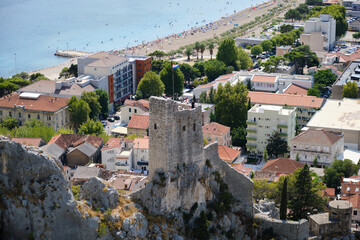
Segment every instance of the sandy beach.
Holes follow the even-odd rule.
[[[240,26],[249,22],[254,21],[256,17],[260,17],[268,13],[270,9],[274,8],[280,4],[289,5],[288,9],[294,8],[300,4],[305,2],[305,0],[294,0],[292,1],[278,0],[270,1],[240,11],[228,16],[225,16],[218,20],[204,26],[190,29],[181,33],[177,33],[166,37],[125,49],[119,50],[128,55],[146,55],[156,50],[160,50],[166,52],[166,53],[184,46],[208,39],[216,37],[216,36],[221,37],[221,34],[231,29],[235,26]],[[73,58],[65,62],[56,66],[30,72],[29,74],[40,72],[51,80],[55,80],[58,78],[59,74],[64,67],[68,67],[72,64],[76,64],[78,59]],[[260,25],[256,28],[252,29],[244,34],[244,36],[250,36],[254,31],[257,36],[262,30],[262,26]],[[286,11],[286,10],[275,16],[272,18],[279,17],[283,17]],[[206,50],[203,57],[207,58],[209,54],[207,50]],[[214,56],[216,53],[216,47],[214,50]]]

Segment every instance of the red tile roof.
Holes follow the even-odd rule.
[[[95,136],[88,135],[72,134],[59,134],[61,135],[54,136],[48,143],[49,146],[52,143],[54,143],[64,150],[71,146],[74,147],[86,142],[97,148],[99,148],[103,142],[103,138]]]
[[[145,138],[135,138],[134,141],[134,149],[148,149],[149,147],[149,138],[147,137],[143,137]]]
[[[221,124],[214,122],[210,122],[202,127],[203,132],[204,134],[221,135],[219,136],[225,135],[229,130],[230,132],[230,127],[225,126]]]
[[[138,129],[144,129],[144,130],[148,129],[149,125],[149,115],[143,115],[133,114],[133,115],[130,120],[128,125],[127,128]]]
[[[32,99],[20,97],[20,93],[13,93],[8,95],[1,98],[0,99],[0,108],[9,108],[13,109],[15,105],[18,106],[24,106],[26,110],[38,111],[51,112],[55,112],[67,106],[69,101],[69,99],[60,97],[55,97],[47,95],[41,95],[36,99]]]
[[[226,79],[227,80],[236,75],[238,73],[229,73],[231,74],[227,74],[219,76],[216,80],[215,78],[215,81],[224,80]]]
[[[233,166],[234,169],[243,174],[246,176],[250,176],[252,169],[253,168],[246,167],[242,164],[237,164]]]
[[[342,194],[349,194],[351,195],[360,194],[360,182],[358,181],[354,181],[356,182],[342,182],[341,189]]]
[[[284,94],[269,93],[263,92],[249,91],[248,93],[248,97],[249,97],[252,103],[266,104],[275,105],[281,105],[281,106],[285,105],[297,107],[316,108],[321,108],[325,101],[325,99],[312,96],[311,96]]]
[[[274,83],[276,81],[277,77],[275,76],[266,76],[258,75],[254,75],[252,79],[251,78],[251,82],[259,82]]]
[[[45,144],[45,141],[41,138],[27,138],[19,137],[15,137],[10,140],[23,144],[21,145],[27,145],[32,146],[39,147]]]
[[[266,163],[260,170],[262,172],[275,172],[283,174],[292,174],[294,173],[296,169],[301,168],[305,165],[304,164],[295,160],[292,160],[288,158],[277,158],[279,159],[269,160]]]
[[[285,94],[302,95],[307,95],[307,91],[308,91],[306,88],[299,86],[295,84],[292,84],[282,93]]]
[[[335,199],[335,188],[326,188],[323,192],[322,196],[325,197],[329,197],[331,199]]]
[[[220,158],[224,161],[230,164],[242,153],[240,151],[233,149],[223,145],[218,145],[218,153]]]
[[[119,148],[121,147],[122,139],[120,138],[111,138],[107,141],[106,145],[103,146],[101,150],[106,150],[115,148]]]
[[[353,207],[353,209],[360,209],[360,195],[358,194],[350,196],[350,197],[348,201],[352,203]]]
[[[148,112],[149,110],[149,101],[143,99],[136,101],[134,100],[126,99],[124,103],[124,106],[131,106],[138,107],[144,111]]]
[[[343,136],[330,131],[314,129],[311,129],[301,133],[292,139],[292,143],[306,143],[310,145],[319,145],[317,144],[326,145],[332,145],[339,141]]]

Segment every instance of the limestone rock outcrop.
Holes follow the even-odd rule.
[[[42,154],[40,150],[31,151],[23,148],[21,144],[6,140],[6,138],[1,138],[0,143],[0,235],[3,239],[25,239],[29,238],[38,239],[96,239],[97,235],[98,220],[91,218],[83,218],[80,212],[77,210],[75,202],[68,183],[62,173],[58,163],[53,159],[46,155]]]

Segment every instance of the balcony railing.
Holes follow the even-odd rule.
[[[252,144],[247,144],[246,147],[248,149],[256,149],[257,146]]]
[[[255,129],[246,129],[247,132],[252,133],[257,133],[257,130]]]
[[[284,124],[278,124],[277,127],[280,128],[288,128],[288,126]]]
[[[246,137],[246,139],[252,141],[256,141],[258,139],[255,137]]]
[[[253,121],[246,121],[246,124],[249,125],[257,125],[257,123]]]
[[[289,135],[286,133],[282,132],[278,134],[282,137],[287,137]]]

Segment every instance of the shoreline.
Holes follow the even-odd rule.
[[[223,17],[203,26],[195,27],[180,33],[174,33],[162,38],[158,38],[152,41],[147,42],[128,48],[124,48],[120,50],[114,50],[111,52],[119,53],[121,52],[126,55],[146,55],[156,50],[160,50],[167,53],[173,50],[176,50],[183,46],[189,45],[194,43],[217,37],[221,37],[221,34],[237,26],[239,26],[255,20],[255,18],[267,14],[269,10],[280,4],[290,5],[288,9],[293,8],[306,1],[304,0],[295,0],[296,6],[293,5],[294,1],[286,2],[283,0],[270,0],[228,15],[223,16]],[[30,71],[29,74],[38,73],[42,73],[51,80],[55,80],[58,78],[59,74],[64,67],[68,67],[72,64],[77,64],[77,58],[72,58],[62,63],[54,66],[53,66],[38,70]],[[257,28],[261,27],[260,25],[256,28],[251,30],[255,32]],[[250,32],[246,32],[243,36],[250,34]],[[217,46],[214,50],[214,54],[215,56]],[[284,13],[282,13],[278,16],[273,17],[278,17]]]

